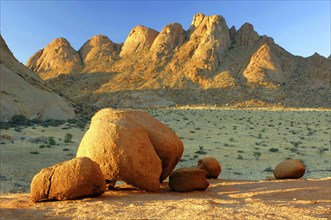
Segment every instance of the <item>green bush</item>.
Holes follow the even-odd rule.
[[[52,145],[56,145],[56,143],[54,139],[54,137],[49,137],[48,141],[49,145],[54,146]]]
[[[69,133],[66,133],[64,139],[64,143],[71,143],[72,141],[71,142],[73,135]]]

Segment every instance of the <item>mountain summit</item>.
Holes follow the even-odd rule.
[[[68,41],[62,38],[56,39],[29,59],[27,66],[54,87],[78,102],[101,108],[106,107],[131,107],[140,108],[160,106],[195,104],[222,105],[246,105],[246,103],[268,105],[280,105],[292,107],[331,107],[331,102],[329,98],[331,77],[331,65],[329,59],[316,55],[306,58],[292,55],[275,43],[272,38],[264,35],[260,36],[254,29],[253,25],[248,23],[243,24],[237,31],[234,26],[229,29],[224,18],[218,15],[208,16],[198,12],[193,18],[190,28],[185,31],[179,23],[168,24],[159,32],[141,25],[132,29],[124,43],[120,44],[113,43],[108,37],[101,35],[95,36],[90,39],[77,51],[73,49]]]

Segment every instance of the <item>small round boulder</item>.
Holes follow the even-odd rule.
[[[208,188],[209,184],[206,178],[205,172],[203,170],[196,168],[180,168],[171,173],[169,177],[169,187],[174,191],[182,192],[186,192],[198,190],[204,190]]]
[[[276,166],[274,171],[274,175],[276,179],[296,179],[300,178],[304,175],[305,171],[305,165],[299,160],[287,160],[283,161]]]
[[[217,160],[215,158],[211,157],[205,157],[207,158],[200,159],[198,162],[197,168],[202,169],[206,174],[206,178],[211,179],[209,178],[217,179],[221,172],[221,166]]]

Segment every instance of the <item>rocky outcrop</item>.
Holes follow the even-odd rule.
[[[97,162],[100,166],[107,180],[113,182],[119,180],[126,182],[139,188],[148,191],[154,191],[158,190],[160,182],[166,178],[172,171],[181,157],[183,150],[183,144],[175,134],[167,127],[147,113],[139,110],[122,110],[104,109],[96,113],[92,119],[90,128],[83,137],[77,152],[77,157],[86,156]]]
[[[199,69],[216,70],[220,66],[222,59],[229,48],[231,44],[230,34],[225,19],[221,16],[213,15],[215,16],[206,16],[200,13],[195,15],[192,22],[189,32],[189,40],[187,44],[185,44],[191,48],[182,48],[185,49],[189,49],[193,55],[190,58],[190,62],[188,62],[188,65],[192,65]]]
[[[250,61],[247,67],[244,71],[243,74],[247,79],[249,83],[252,83],[268,85],[269,82],[279,83],[283,83],[286,79],[286,78],[281,66],[281,62],[277,56],[273,51],[273,48],[267,44],[263,44],[251,57]]]
[[[117,45],[110,40],[107,36],[103,35],[98,35],[91,38],[79,49],[79,53],[83,62],[85,66],[95,66],[99,64],[99,63],[103,63],[113,61],[118,55],[118,45]]]
[[[133,28],[130,33],[123,45],[120,53],[120,57],[124,57],[130,55],[130,54],[140,52],[145,50],[150,49],[151,46],[158,34],[158,32],[152,29],[142,26],[138,26],[134,28]]]
[[[1,100],[0,105],[0,121],[7,121],[16,115],[22,115],[29,119],[34,119],[45,120],[50,119],[67,120],[75,117],[74,109],[66,99],[57,94],[46,85],[36,74],[17,61],[1,36],[0,37],[1,50],[0,53],[0,65],[1,69],[0,74],[1,78],[0,85],[1,90],[0,97]]]
[[[305,165],[299,160],[287,160],[283,161],[276,166],[274,170],[274,175],[276,179],[296,179],[300,178],[304,175],[305,171]]]
[[[40,77],[45,80],[47,79],[56,77],[61,74],[67,74],[76,72],[80,72],[82,69],[82,62],[79,53],[71,47],[70,43],[66,39],[62,38],[56,38],[49,44],[43,49],[39,51],[28,60],[27,65],[31,70],[39,74]]]
[[[186,31],[185,33],[185,31],[180,24],[176,23],[171,23],[173,24],[166,25],[158,35],[154,41],[152,45],[150,50],[154,53],[156,54],[157,58],[163,57],[168,55],[173,52],[174,49],[179,46],[182,45],[185,40]]]
[[[198,190],[206,190],[209,186],[209,184],[206,178],[205,172],[203,170],[196,168],[180,168],[171,173],[169,177],[169,186],[172,190],[180,192],[186,192]]]
[[[252,24],[246,23],[245,24],[241,26],[239,30],[237,32],[234,38],[235,40],[235,44],[237,44],[239,46],[253,46],[258,42],[260,37],[256,31],[254,29]]]
[[[292,107],[330,107],[331,103],[329,98],[331,78],[330,72],[331,66],[330,60],[317,54],[307,58],[292,55],[276,44],[272,38],[265,35],[259,36],[252,24],[246,23],[237,30],[234,26],[229,29],[223,17],[218,15],[208,16],[198,12],[193,18],[190,28],[185,31],[180,24],[173,23],[164,27],[159,34],[155,31],[146,27],[140,26],[133,29],[124,44],[115,45],[105,37],[93,37],[79,50],[82,57],[83,67],[79,74],[67,74],[52,78],[62,71],[49,67],[49,72],[43,71],[37,73],[44,79],[49,78],[48,83],[71,98],[80,103],[88,104],[99,109],[106,107],[119,107],[144,108],[168,105],[206,104],[211,105],[236,105],[240,103],[253,103],[248,101],[252,100],[269,105],[282,105]],[[30,62],[35,63],[45,52],[45,48],[33,56]],[[141,94],[138,98],[134,98],[137,94]]]
[[[210,178],[217,179],[221,172],[221,166],[217,160],[215,158],[211,157],[208,157],[198,160],[197,168],[201,169],[205,172],[206,176],[206,178]]]
[[[80,158],[75,158],[71,160],[42,169],[39,173],[35,175],[31,183],[30,194],[31,199],[33,202],[50,200],[67,200],[99,195],[105,192],[106,188],[106,183],[99,165],[88,158],[84,157]]]

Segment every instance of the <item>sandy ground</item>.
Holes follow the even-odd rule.
[[[108,192],[101,197],[72,201],[39,203],[34,205],[29,200],[28,195],[30,183],[34,175],[43,168],[74,157],[80,141],[88,127],[80,129],[67,124],[56,127],[31,126],[20,130],[15,129],[1,130],[0,143],[0,200],[0,219],[35,219],[49,217],[49,219],[66,217],[79,219],[136,218],[199,219],[203,218],[210,219],[220,218],[235,219],[303,219],[326,218],[330,215],[331,185],[331,149],[330,145],[331,129],[331,110],[294,110],[268,109],[258,110],[206,109],[202,108],[194,109],[176,109],[150,110],[150,113],[173,129],[183,141],[185,150],[182,158],[177,167],[188,167],[195,166],[198,159],[208,156],[216,157],[222,166],[221,180],[211,181],[211,187],[205,192],[177,193],[169,191],[166,183],[160,192],[151,194],[127,187],[113,192]],[[272,170],[281,161],[289,158],[302,160],[306,166],[306,172],[302,180],[278,181],[262,181],[273,176]],[[73,135],[72,143],[64,143],[64,137],[67,132]],[[55,145],[49,145],[48,141],[51,136],[55,141]]]
[[[267,181],[221,180],[210,180],[211,186],[205,191],[198,191],[186,193],[178,193],[170,191],[166,183],[162,184],[162,189],[156,193],[149,193],[138,190],[126,185],[122,186],[114,191],[108,191],[103,195],[98,197],[79,200],[33,203],[29,199],[29,194],[4,194],[0,196],[0,218],[5,219],[302,219],[330,219],[331,215],[331,178],[316,180],[289,180]]]

